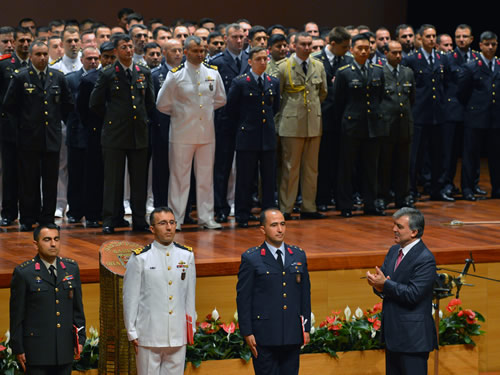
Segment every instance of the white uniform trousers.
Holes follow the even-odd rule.
[[[173,211],[177,222],[183,223],[189,193],[191,170],[194,157],[194,173],[196,180],[196,200],[199,225],[213,221],[214,209],[213,175],[215,148],[215,143],[203,144],[191,144],[169,143],[169,165],[170,171],[168,204]]]
[[[179,347],[146,347],[138,346],[138,353],[136,358],[137,374],[140,375],[180,375],[184,374],[185,357],[186,351],[186,345]]]

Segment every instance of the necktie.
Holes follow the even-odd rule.
[[[429,56],[429,65],[432,66],[433,66],[433,58],[431,53]]]
[[[283,269],[284,265],[283,266],[283,261],[281,249],[280,251],[279,249],[276,251],[277,255],[277,261],[282,269]]]
[[[401,262],[403,257],[403,253],[402,249],[399,249],[399,251],[398,258],[397,258],[395,266],[394,271],[396,270]]]
[[[55,269],[54,265],[50,265],[49,270],[50,273],[53,279],[54,284],[55,286],[56,282],[57,278],[55,273]]]
[[[398,72],[396,68],[393,69],[393,74],[395,78],[396,80],[398,76]]]
[[[365,78],[366,80],[367,74],[367,73],[365,65],[364,64],[361,68],[361,73],[364,79]]]
[[[39,75],[40,80],[42,84],[43,87],[45,84],[45,74],[44,72],[40,72]]]
[[[493,71],[493,63],[491,60],[489,63],[489,67],[490,71]]]
[[[27,67],[27,65],[28,65],[26,61],[22,61],[21,63],[21,67]]]
[[[129,82],[130,83],[131,83],[132,77],[131,71],[128,69],[126,69],[126,75]]]
[[[308,62],[304,61],[302,63],[302,68],[304,72],[305,75],[307,75],[307,63]]]
[[[241,69],[241,61],[239,57],[235,57],[237,58],[235,60],[238,71],[242,70]]]
[[[468,53],[465,53],[464,58],[464,62],[467,63],[468,59]]]
[[[263,89],[263,82],[262,77],[259,77],[258,80],[258,85],[260,90],[262,91]]]

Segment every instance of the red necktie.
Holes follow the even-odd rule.
[[[394,271],[397,269],[402,260],[403,256],[403,251],[404,250],[400,249],[399,250],[398,258],[397,258],[395,266]]]

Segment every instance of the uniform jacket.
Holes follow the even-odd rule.
[[[274,116],[279,110],[280,103],[279,86],[279,80],[265,73],[263,79],[263,90],[260,89],[257,82],[252,74],[248,73],[240,76],[234,79],[229,92],[227,101],[226,110],[232,122],[236,128],[236,150],[253,151],[267,151],[276,149],[276,138],[274,120]]]
[[[399,72],[396,79],[393,72],[385,64],[383,68],[384,76],[384,95],[380,107],[383,118],[384,136],[395,135],[400,140],[410,140],[413,133],[413,123],[412,106],[415,100],[415,81],[413,71],[405,66],[399,65]]]
[[[148,112],[154,108],[154,96],[153,85],[150,70],[136,64],[132,64],[132,75],[131,82],[128,81],[126,74],[120,62],[117,61],[100,70],[100,74],[90,98],[89,108],[104,118],[102,129],[101,141],[102,147],[124,149],[142,149],[148,147]]]
[[[31,66],[14,74],[4,100],[3,109],[8,115],[15,119],[18,129],[18,144],[20,150],[59,152],[61,144],[61,121],[66,121],[68,115],[74,108],[73,99],[64,76],[61,72],[48,68],[45,80],[45,85],[42,84],[35,69]]]
[[[445,102],[446,120],[450,122],[463,122],[463,114],[464,110],[463,106],[458,99],[457,95],[459,80],[463,73],[463,66],[465,61],[457,46],[454,51],[446,55],[448,61],[449,71],[449,79],[446,86],[446,97]],[[469,56],[470,60],[478,58],[479,54],[472,50],[467,52]]]
[[[156,241],[142,249],[134,250],[128,262],[123,284],[123,300],[124,322],[129,340],[138,339],[140,346],[157,347],[166,347],[181,346],[187,344],[186,313],[193,318],[193,332],[196,328],[195,300],[196,274],[194,256],[192,249],[173,242],[168,246],[162,246]]]
[[[228,93],[233,79],[241,74],[248,73],[250,69],[248,62],[248,53],[244,50],[241,55],[241,66],[239,70],[234,60],[227,49],[226,50],[212,57],[209,63],[217,67],[217,68],[222,80],[226,94]],[[230,133],[235,133],[235,126],[230,120],[226,112],[224,107],[216,111],[215,116],[215,127],[217,132]]]
[[[67,128],[66,139],[66,144],[70,147],[84,149],[87,145],[87,129],[83,125],[75,106],[74,110],[69,115],[66,124]],[[79,90],[80,82],[82,78],[86,74],[82,68],[76,72],[72,72],[66,75],[66,79],[70,90],[73,96],[73,99],[75,103],[77,102]]]
[[[87,75],[81,77],[76,103],[76,109],[82,124],[87,133],[87,145],[100,145],[101,141],[101,133],[103,120],[102,117],[89,109],[89,105],[90,97],[100,73],[100,70],[90,70]]]
[[[237,305],[239,325],[242,336],[254,335],[258,345],[274,346],[303,344],[303,338],[301,316],[307,321],[304,327],[306,333],[310,331],[311,304],[310,299],[310,282],[305,252],[298,247],[285,244],[285,262],[283,271],[265,243],[260,246],[251,248],[242,254],[238,276],[237,291]]]
[[[277,78],[279,74],[279,66],[277,61],[276,61],[271,57],[270,56],[266,69],[266,73],[272,76]]]
[[[335,109],[333,87],[333,83],[338,69],[352,62],[353,61],[352,57],[345,55],[339,57],[339,62],[331,64],[325,51],[323,48],[315,57],[322,62],[325,70],[328,92],[326,99],[321,104],[323,132],[333,131],[335,126],[335,120],[339,117],[335,115]]]
[[[442,124],[446,120],[444,107],[445,105],[445,87],[449,74],[446,55],[438,51],[434,50],[433,64],[431,67],[420,48],[418,51],[404,59],[402,64],[412,69],[414,73],[416,84],[416,99],[413,108],[413,114],[415,123],[420,124]]]
[[[80,55],[79,55],[74,59],[69,58],[67,55],[63,55],[62,57],[50,63],[51,68],[58,70],[65,74],[69,74],[69,73],[78,71],[82,68],[82,64],[80,59]]]
[[[333,88],[334,94],[334,102],[336,106],[336,115],[340,117],[341,131],[351,136],[370,138],[381,136],[384,132],[384,127],[382,123],[382,115],[380,106],[384,93],[384,89],[385,81],[382,66],[369,64],[367,70],[367,77],[364,78],[359,68],[353,63],[338,69]]]
[[[309,59],[309,63],[306,77],[302,68],[297,62],[294,54],[279,64],[280,91],[282,98],[279,116],[278,132],[279,136],[294,137],[316,137],[321,135],[322,131],[321,103],[326,97],[328,93],[327,89],[326,74],[322,62],[311,56]]]
[[[458,96],[464,107],[464,126],[472,128],[500,128],[500,104],[496,92],[500,86],[500,59],[494,58],[493,62],[495,71],[491,71],[480,56],[479,58],[464,65],[462,73],[459,79]]]
[[[184,144],[207,144],[215,142],[214,111],[226,104],[226,95],[222,81],[218,71],[211,66],[203,63],[197,67],[191,63],[187,62],[171,70],[167,76],[158,94],[157,101],[157,110],[170,116],[170,129],[169,142]]]
[[[396,245],[391,247],[385,259],[381,269],[385,276],[390,276],[390,280],[386,280],[383,290],[382,333],[382,338],[388,350],[398,352],[429,352],[437,348],[437,339],[434,321],[432,315],[432,308],[433,286],[436,275],[436,263],[433,255],[421,240],[404,257],[396,270],[394,270],[400,246]]]
[[[56,365],[72,363],[74,351],[74,340],[73,325],[81,329],[79,333],[79,342],[82,346],[85,342],[85,319],[82,301],[82,295],[79,268],[75,261],[65,258],[57,258],[57,280],[55,286],[51,275],[38,255],[32,259],[16,267],[13,274],[11,282],[10,313],[10,323],[11,345],[15,355],[25,353],[28,365]]]
[[[163,144],[168,143],[169,132],[170,122],[170,116],[160,112],[156,107],[151,111],[150,121],[152,142],[160,142]],[[165,80],[169,71],[168,67],[163,62],[156,70],[152,72],[153,86],[154,87],[155,99],[157,98],[159,91]]]

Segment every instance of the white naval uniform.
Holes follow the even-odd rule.
[[[214,111],[226,104],[226,95],[222,80],[216,69],[203,63],[197,67],[187,61],[169,72],[158,94],[157,101],[157,108],[160,112],[170,115],[169,152],[169,165],[170,171],[168,204],[172,209],[177,220],[182,223],[184,219],[190,184],[191,167],[194,159],[194,172],[196,179],[197,212],[200,224],[207,223],[213,221],[214,207],[213,184],[213,172],[215,149]]]
[[[60,210],[63,218],[67,204],[68,170],[67,166],[68,154],[66,140],[66,135],[67,131],[66,124],[62,121],[62,139],[59,160],[59,169],[57,193],[57,200],[56,211]],[[55,61],[50,67],[62,72],[66,75],[72,72],[78,71],[83,66],[80,59],[80,54],[74,59],[69,58],[65,53],[61,58]]]
[[[132,253],[128,263],[123,283],[123,299],[124,321],[129,341],[137,339],[139,343],[139,352],[137,358],[137,366],[138,374],[182,374],[184,370],[185,352],[185,346],[187,342],[186,319],[186,313],[193,318],[193,333],[196,329],[195,300],[196,274],[193,251],[176,243],[164,246],[155,241],[151,245]]]

